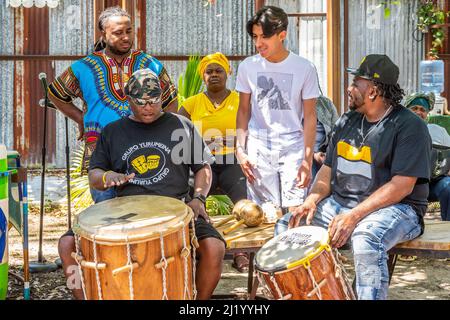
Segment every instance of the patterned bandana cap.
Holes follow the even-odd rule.
[[[424,93],[426,92],[416,92],[406,97],[403,104],[407,108],[409,108],[417,104],[421,105],[426,108],[430,111],[433,109],[435,102],[435,94],[432,92]],[[427,106],[420,103],[422,99],[425,99],[428,104],[428,109]]]
[[[161,99],[161,95],[162,91],[159,78],[156,74],[149,69],[140,69],[133,73],[126,85],[124,89],[125,94],[131,98],[135,103],[140,105],[144,105],[148,102],[153,103],[158,103]]]
[[[230,73],[230,69],[229,62],[225,55],[219,52],[216,52],[216,53],[205,56],[200,62],[198,68],[199,75],[203,78],[203,75],[208,65],[215,63],[221,66],[225,71],[228,76]]]

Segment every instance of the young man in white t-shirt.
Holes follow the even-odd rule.
[[[311,180],[311,172],[317,119],[315,110],[316,99],[319,95],[318,80],[315,67],[311,62],[287,50],[284,44],[287,35],[288,17],[282,9],[271,6],[264,6],[247,24],[247,32],[252,38],[259,54],[245,59],[238,67],[236,90],[241,94],[237,119],[237,139],[236,156],[247,179],[248,198],[261,205],[267,202],[285,208],[292,208],[302,204]]]

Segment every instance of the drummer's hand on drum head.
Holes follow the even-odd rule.
[[[201,201],[197,199],[194,199],[187,204],[193,210],[194,214],[194,218],[196,221],[198,217],[201,216],[205,219],[206,222],[211,223],[211,221],[207,213],[206,212],[205,205]]]
[[[294,228],[299,226],[301,219],[306,216],[306,223],[307,225],[311,224],[313,218],[316,210],[316,205],[314,201],[310,201],[306,200],[304,203],[292,211],[292,216],[289,222],[288,228]]]
[[[105,182],[104,186],[105,188],[109,188],[115,186],[119,186],[124,184],[135,177],[135,173],[130,173],[132,174],[126,175],[121,173],[117,173],[112,171],[110,171],[105,174]]]

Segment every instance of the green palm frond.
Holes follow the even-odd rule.
[[[180,75],[178,82],[178,106],[180,107],[186,98],[197,94],[203,90],[203,84],[202,79],[197,72],[198,66],[201,60],[199,55],[194,55],[189,57],[187,67],[184,74]]]
[[[206,210],[209,216],[226,215],[230,214],[232,210],[234,205],[230,198],[226,195],[212,195],[207,197],[206,202]]]
[[[93,201],[90,192],[88,177],[83,171],[83,167],[84,145],[81,145],[79,149],[76,149],[73,153],[71,158],[72,162],[70,170],[71,182],[71,200],[74,207],[77,211],[82,210],[88,207],[93,204]]]

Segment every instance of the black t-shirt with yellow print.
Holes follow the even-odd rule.
[[[104,128],[95,150],[90,161],[89,170],[99,168],[106,171],[110,170],[120,173],[128,174],[135,173],[135,177],[126,184],[116,188],[117,196],[124,196],[145,194],[160,195],[182,199],[186,197],[189,191],[188,178],[189,180],[189,168],[195,173],[207,163],[211,164],[215,159],[190,120],[184,117],[170,113],[164,113],[161,117],[150,124],[146,124],[134,121],[129,118],[124,118],[111,123]]]
[[[431,140],[425,122],[410,111],[401,106],[396,106],[379,124],[366,122],[361,113],[350,111],[344,114],[335,125],[327,152],[325,164],[332,168],[331,186],[333,196],[338,203],[349,208],[353,208],[382,186],[388,182],[396,175],[409,176],[418,178],[412,193],[400,201],[413,207],[420,217],[426,213],[428,192],[429,192],[428,183],[430,176]],[[361,134],[361,124],[364,120],[363,131]],[[367,136],[363,145],[363,136]]]

